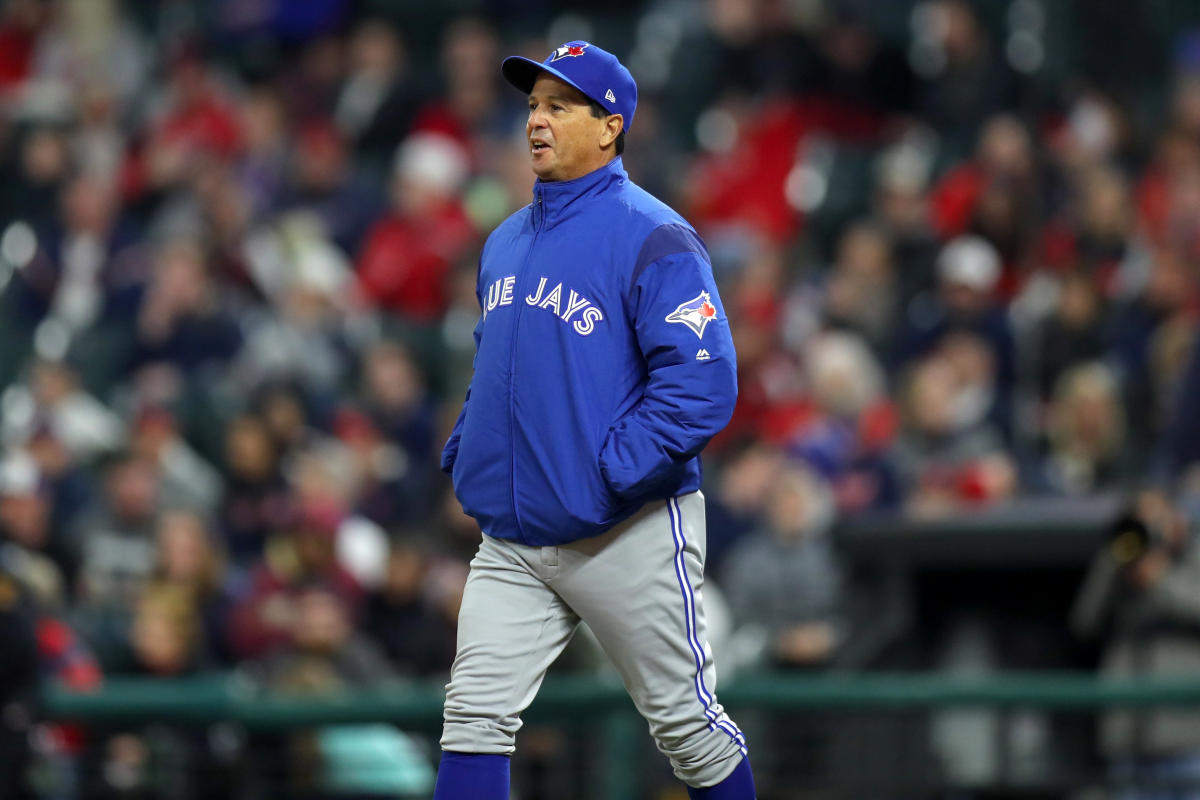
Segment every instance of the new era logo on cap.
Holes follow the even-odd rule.
[[[611,114],[622,115],[625,131],[631,127],[637,100],[637,86],[628,69],[612,54],[586,41],[572,41],[559,46],[542,63],[518,55],[506,58],[502,64],[502,72],[507,80],[518,89],[526,93],[530,92],[539,75],[546,73],[567,83],[598,103]]]

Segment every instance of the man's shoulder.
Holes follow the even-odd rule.
[[[509,241],[516,237],[526,225],[532,208],[527,205],[511,214],[497,225],[493,229],[486,239],[483,246],[483,256],[487,255],[489,251],[496,243]]]
[[[528,220],[531,213],[531,205],[527,204],[511,214],[498,224],[492,231],[488,238],[489,240],[513,234],[521,229]]]
[[[675,225],[692,230],[692,227],[676,210],[634,182],[627,180],[619,188],[614,199],[624,208],[629,216],[639,222],[647,234],[662,225]]]
[[[622,227],[632,238],[635,249],[634,269],[635,275],[649,264],[666,256],[688,252],[695,253],[708,261],[707,248],[695,228],[681,215],[667,204],[632,182],[627,182],[620,194],[620,204],[629,218]]]

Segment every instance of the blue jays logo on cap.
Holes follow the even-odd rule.
[[[711,294],[703,290],[698,296],[680,305],[670,314],[666,316],[665,321],[669,323],[680,323],[685,325],[695,333],[701,340],[705,328],[709,323],[717,318],[717,309],[711,301]]]
[[[507,57],[502,64],[502,73],[509,83],[528,94],[540,75],[549,74],[573,87],[605,109],[608,113],[622,115],[624,130],[628,130],[632,123],[637,101],[637,86],[629,70],[611,53],[586,41],[571,41],[559,46],[542,62],[519,56]]]
[[[586,42],[574,44],[570,43],[561,46],[556,49],[546,61],[553,62],[565,57],[576,57],[584,55],[584,50],[589,46]]]

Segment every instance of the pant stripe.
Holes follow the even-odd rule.
[[[685,625],[689,645],[693,653],[697,670],[694,677],[697,698],[703,707],[705,715],[709,721],[709,729],[719,728],[737,744],[745,756],[746,752],[744,737],[735,726],[723,720],[719,720],[711,707],[715,699],[707,689],[703,678],[704,648],[699,641],[696,629],[694,598],[689,581],[687,580],[684,556],[686,541],[683,534],[682,517],[676,498],[670,498],[667,502],[675,549],[674,561],[677,578],[684,601]]]

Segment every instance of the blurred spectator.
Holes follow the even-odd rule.
[[[228,480],[220,517],[225,548],[235,563],[244,567],[252,563],[261,555],[268,536],[285,521],[288,510],[287,488],[283,478],[278,447],[264,421],[255,415],[236,416],[225,428],[224,468]]]
[[[73,536],[80,553],[75,622],[80,630],[95,648],[102,661],[109,662],[124,636],[124,627],[153,570],[155,545],[154,532],[160,507],[161,476],[156,466],[130,451],[110,457],[104,468],[103,492],[92,508],[80,518]]]
[[[11,415],[5,422],[15,428],[13,434],[17,439],[31,436],[40,431],[51,436],[62,444],[70,460],[85,463],[116,450],[124,444],[127,436],[126,423],[109,407],[81,387],[77,371],[67,362],[39,358],[33,363],[29,381],[30,398],[36,411],[26,422],[20,415]]]
[[[231,313],[246,311],[249,303],[260,302],[264,291],[257,281],[254,218],[250,189],[239,185],[240,175],[232,164],[219,161],[190,177],[186,189],[171,194],[145,226],[145,237],[150,241],[160,243],[160,250],[174,242],[202,242],[204,264],[219,303]],[[122,298],[127,305],[141,300],[137,290],[147,281],[137,280],[134,289]]]
[[[293,599],[289,643],[270,655],[262,664],[265,682],[279,690],[297,692],[326,692],[350,686],[365,688],[378,685],[390,679],[393,673],[378,648],[355,631],[353,613],[342,594],[326,586],[312,584],[299,588]]]
[[[933,189],[931,200],[935,230],[944,241],[971,231],[989,240],[1001,257],[1007,283],[1011,283],[1033,230],[1030,226],[1038,209],[1038,177],[1031,138],[1025,126],[1013,116],[1001,115],[990,118],[980,133],[975,158],[948,171]],[[948,5],[963,5],[955,1]]]
[[[1057,296],[1053,311],[1039,324],[1032,359],[1036,359],[1039,397],[1044,401],[1049,399],[1057,382],[1068,369],[1080,363],[1100,359],[1106,354],[1111,335],[1105,323],[1106,304],[1098,286],[1085,272],[1070,272],[1062,277],[1057,286]]]
[[[394,669],[400,674],[421,676],[447,673],[453,659],[455,646],[454,629],[445,625],[437,612],[431,605],[424,587],[431,564],[430,557],[421,546],[410,540],[400,539],[393,542],[388,558],[386,573],[382,585],[368,595],[365,608],[364,629],[383,649]]]
[[[1152,441],[1162,433],[1168,421],[1167,415],[1171,398],[1161,393],[1171,387],[1158,372],[1160,365],[1178,373],[1179,368],[1155,360],[1156,341],[1176,324],[1191,324],[1198,299],[1197,283],[1189,260],[1175,251],[1160,249],[1152,253],[1147,267],[1148,272],[1130,297],[1117,309],[1113,319],[1113,337],[1110,354],[1119,372],[1130,419],[1131,445],[1143,454]]]
[[[314,219],[319,226],[319,235],[335,244],[340,251],[347,254],[355,252],[365,233],[382,208],[384,199],[380,190],[365,177],[356,172],[342,134],[326,119],[320,118],[305,122],[298,132],[288,187],[281,202],[282,208],[290,214],[298,214]]]
[[[1189,530],[1194,522],[1187,519],[1166,495],[1151,492],[1139,495],[1128,518],[1121,519],[1093,561],[1070,615],[1077,634],[1103,639],[1104,649],[1101,671],[1105,676],[1132,679],[1192,675],[1200,665],[1200,642],[1195,631],[1200,618],[1200,599],[1195,590],[1200,577],[1200,554]],[[1108,712],[1100,725],[1100,746],[1112,766],[1112,778],[1120,797],[1135,800],[1156,797],[1176,784],[1186,787],[1180,796],[1186,796],[1200,776],[1200,719],[1195,712],[1164,708]]]
[[[91,474],[84,468],[82,460],[73,458],[64,445],[47,425],[39,425],[24,444],[37,469],[42,490],[46,492],[50,502],[49,525],[55,533],[47,550],[66,573],[69,579],[73,577],[75,564],[69,543],[65,539],[65,532],[72,530],[78,517],[92,501],[95,491]]]
[[[299,122],[320,118],[327,118],[333,113],[345,71],[345,48],[343,39],[331,33],[325,33],[305,42],[293,58],[291,68],[279,71],[276,76],[290,118]]]
[[[772,478],[760,530],[743,538],[730,553],[720,578],[740,630],[734,635],[744,639],[758,628],[761,632],[754,639],[760,643],[758,658],[774,665],[794,668],[819,666],[830,660],[846,633],[840,614],[843,602],[841,573],[833,552],[829,530],[835,517],[832,492],[818,473],[798,462],[779,469]]]
[[[929,129],[915,124],[897,140],[880,151],[875,164],[875,182],[870,201],[876,224],[889,243],[894,264],[895,288],[901,308],[907,308],[912,299],[922,292],[934,289],[936,281],[935,268],[938,245],[933,226],[929,183],[936,151],[935,134]]]
[[[9,560],[17,559],[21,568],[9,567],[23,579],[41,587],[45,593],[65,601],[68,590],[66,581],[74,577],[78,555],[65,529],[55,525],[48,488],[37,464],[27,452],[15,450],[6,453],[0,463],[0,546],[9,549]]]
[[[836,514],[831,489],[819,474],[798,461],[780,467],[769,480],[768,496],[758,529],[733,547],[724,566],[720,585],[726,590],[736,627],[727,654],[739,662],[792,670],[821,668],[831,663],[848,634],[844,614],[847,599],[841,568],[835,555],[830,530]],[[773,713],[762,741],[760,763],[771,763],[770,782],[759,791],[787,797],[790,787],[828,779],[832,745],[839,732],[836,724],[807,712]]]
[[[113,87],[106,79],[93,77],[88,85],[83,89],[79,104],[79,123],[71,138],[71,153],[81,172],[93,176],[111,185],[120,186],[121,170],[129,144],[129,136],[122,124],[120,102]]]
[[[1011,434],[1012,397],[1016,376],[1016,351],[1011,328],[1005,308],[997,301],[995,294],[1000,274],[1000,262],[995,249],[984,239],[968,235],[953,240],[943,248],[938,258],[939,287],[936,296],[927,295],[916,298],[909,308],[904,342],[901,352],[906,360],[926,355],[956,339],[961,342],[969,339],[983,346],[985,352],[977,354],[987,359],[987,375],[975,375],[975,383],[988,392],[979,410],[1007,437]],[[962,348],[952,345],[951,349],[962,353]]]
[[[160,517],[156,533],[155,567],[142,599],[163,595],[163,599],[148,602],[178,607],[169,610],[182,616],[188,615],[187,623],[195,630],[189,632],[194,639],[193,658],[198,664],[208,666],[231,664],[227,627],[232,598],[231,583],[224,560],[203,518],[189,511],[166,512]]]
[[[390,528],[402,523],[424,519],[430,502],[429,493],[432,477],[401,447],[386,438],[380,429],[368,415],[355,407],[345,407],[338,412],[333,422],[334,434],[347,451],[351,463],[351,483],[357,511],[378,525]]]
[[[143,287],[136,314],[135,348],[131,358],[134,367],[164,362],[190,378],[197,370],[222,366],[228,363],[241,347],[242,337],[235,322],[219,304],[202,249],[198,242],[178,241],[168,244],[160,250],[152,279]]]
[[[336,540],[341,511],[328,504],[311,503],[295,510],[293,520],[270,544],[262,561],[250,575],[246,594],[237,600],[230,618],[230,639],[234,655],[239,659],[251,659],[265,656],[287,644],[299,623],[297,597],[314,584],[323,584],[327,591],[337,594],[351,620],[358,620],[362,591],[354,577],[338,563],[336,556]]]
[[[892,336],[899,314],[899,296],[890,243],[883,231],[869,224],[858,224],[848,228],[839,243],[838,255],[826,284],[825,315],[830,326],[852,330],[864,338],[880,358],[887,358],[892,344]]]
[[[885,397],[885,383],[882,369],[860,338],[850,333],[831,331],[813,338],[805,349],[805,377],[812,405],[812,416],[808,422],[795,430],[787,441],[788,452],[807,461],[830,482],[838,511],[845,514],[896,507],[899,501],[896,479],[886,459],[897,425],[895,410]]]
[[[464,17],[453,21],[446,27],[441,43],[439,64],[442,92],[421,109],[413,125],[414,130],[442,133],[453,137],[475,157],[490,138],[507,138],[512,132],[521,128],[524,115],[524,106],[512,92],[503,91],[499,73],[492,65],[499,62],[501,45],[496,32],[488,22],[476,17]]]
[[[159,678],[171,678],[195,673],[206,665],[203,658],[201,626],[193,599],[186,587],[161,583],[156,585],[148,585],[137,601],[130,629],[131,673]]]
[[[917,111],[943,133],[948,151],[963,154],[986,118],[998,111],[1015,110],[1021,86],[1017,77],[981,23],[975,7],[966,0],[934,0],[919,6],[920,17],[914,20],[915,41],[910,57],[918,77],[924,79],[918,89]]]
[[[248,208],[248,217],[256,221],[265,221],[277,209],[286,181],[290,142],[287,111],[279,94],[267,87],[258,87],[241,98],[239,109],[239,124],[243,132],[242,148],[233,170],[235,185]]]
[[[161,476],[154,464],[127,450],[108,459],[104,469],[103,493],[91,510],[81,518],[75,536],[81,547],[80,599],[87,605],[114,605],[131,608],[153,566],[154,529],[160,508]]]
[[[161,477],[161,500],[164,507],[175,508],[188,508],[204,514],[212,514],[219,504],[223,490],[223,482],[218,472],[191,448],[178,431],[175,417],[167,408],[148,406],[140,411],[135,421],[129,447],[135,454],[158,467]]]
[[[841,138],[856,140],[870,139],[877,135],[894,114],[911,112],[916,87],[912,71],[904,56],[870,25],[870,17],[865,8],[849,2],[833,3],[826,27],[816,33],[810,69],[803,71],[799,88],[802,94],[809,96],[808,102],[816,101],[820,123]]]
[[[98,0],[87,3],[53,3],[45,18],[48,23],[40,32],[34,60],[35,85],[56,87],[65,92],[86,90],[102,78],[122,104],[133,102],[147,81],[149,54],[139,31],[117,0]]]
[[[782,5],[773,13],[769,3],[731,0],[708,0],[703,4],[704,24],[684,26],[682,42],[675,50],[667,83],[671,88],[666,98],[668,112],[666,116],[681,128],[675,135],[690,145],[698,138],[704,147],[703,119],[706,111],[722,108],[730,97],[776,96],[796,78],[803,56],[808,50]]]
[[[265,381],[295,380],[311,393],[329,398],[335,396],[344,380],[353,355],[352,344],[347,334],[347,301],[351,276],[347,260],[325,243],[291,226],[282,235],[290,249],[287,256],[292,274],[271,279],[272,284],[261,287],[273,302],[270,314],[245,315],[248,321],[246,340],[234,369],[249,383]]]
[[[1126,424],[1117,383],[1110,370],[1100,363],[1086,363],[1074,367],[1061,376],[1048,410],[1046,426],[1048,448],[1039,465],[1034,486],[1057,494],[1072,495],[1099,493],[1119,488],[1131,478],[1125,436]]]
[[[127,180],[127,190],[139,195],[172,191],[184,187],[191,178],[211,165],[232,158],[241,144],[241,134],[235,109],[213,70],[195,44],[179,45],[167,65],[168,82],[155,107],[147,141]]]
[[[417,101],[417,88],[408,73],[406,48],[395,28],[382,20],[370,19],[360,24],[351,35],[348,47],[348,70],[337,99],[334,118],[341,130],[353,144],[357,153],[378,165],[385,164],[397,141],[402,140],[410,127]]]
[[[364,409],[389,440],[402,447],[407,455],[414,460],[414,465],[428,465],[433,452],[434,412],[428,386],[420,368],[411,351],[400,342],[383,339],[365,352],[360,390]]]
[[[1118,290],[1117,273],[1129,252],[1135,224],[1134,211],[1127,181],[1121,173],[1109,166],[1087,166],[1072,178],[1072,195],[1067,219],[1049,225],[1042,242],[1043,256],[1049,265],[1061,269],[1076,269],[1086,274],[1105,297],[1113,297]]]
[[[69,178],[71,165],[68,143],[62,129],[44,123],[21,130],[11,148],[10,158],[13,163],[6,164],[6,183],[0,190],[0,219],[23,219],[43,236],[60,228],[56,215],[60,208],[60,195]]]
[[[947,357],[939,355],[926,358],[913,367],[906,382],[903,397],[903,426],[891,454],[903,489],[908,512],[920,516],[941,516],[970,505],[993,502],[1011,497],[1017,487],[1016,469],[997,431],[986,424],[979,424],[977,395],[960,377]]]
[[[419,323],[431,322],[445,314],[448,303],[450,268],[475,244],[476,234],[459,201],[459,196],[469,170],[468,155],[456,141],[442,134],[418,133],[405,140],[397,152],[392,181],[390,214],[377,221],[368,234],[357,267],[361,288],[369,302]]]

